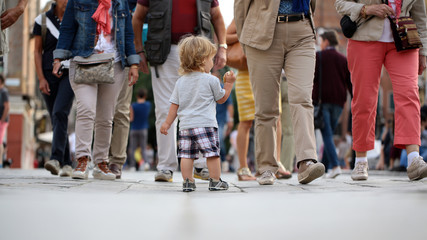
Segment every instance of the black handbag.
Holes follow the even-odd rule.
[[[317,129],[323,129],[323,128],[325,125],[324,119],[322,111],[321,97],[322,89],[322,79],[321,56],[321,52],[319,52],[319,87],[318,100],[317,104],[314,105],[314,110],[313,114],[314,118],[314,128]]]
[[[367,20],[362,22],[358,24],[357,23],[352,21],[348,15],[345,15],[341,18],[340,23],[341,29],[343,33],[344,36],[348,38],[351,38],[357,30],[357,28],[361,26],[364,23],[368,21],[374,17],[375,16],[370,16]]]

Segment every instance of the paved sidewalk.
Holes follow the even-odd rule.
[[[208,181],[196,180],[197,188],[196,192],[186,193],[181,192],[181,180],[180,172],[175,173],[173,183],[158,183],[153,181],[154,172],[124,172],[123,179],[114,181],[102,181],[93,179],[91,174],[89,180],[75,180],[54,176],[42,169],[32,170],[14,170],[0,169],[0,236],[1,240],[78,239],[107,240],[112,239],[164,240],[257,239],[355,239],[361,240],[378,239],[427,239],[427,180],[410,182],[405,173],[382,172],[370,171],[369,181],[357,182],[352,181],[348,171],[333,180],[319,179],[307,185],[298,184],[296,173],[291,180],[281,180],[270,186],[261,186],[256,182],[239,182],[234,174],[225,173],[222,178],[230,183],[230,190],[222,192],[208,192]]]

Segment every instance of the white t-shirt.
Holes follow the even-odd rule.
[[[184,75],[178,79],[169,102],[179,105],[177,114],[180,121],[179,124],[180,129],[186,129],[204,127],[213,127],[218,128],[218,124],[216,118],[216,102],[225,95],[225,91],[221,86],[218,78],[210,74],[199,72],[193,72]]]
[[[383,32],[381,38],[377,41],[382,42],[394,42],[393,35],[392,37],[392,32],[390,24],[390,20],[387,18],[384,19]],[[390,3],[394,11],[396,11],[396,7],[395,0],[389,0]]]

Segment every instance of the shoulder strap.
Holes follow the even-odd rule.
[[[42,43],[43,49],[44,49],[46,37],[47,30],[46,19],[46,14],[45,12],[43,13],[42,14],[41,31],[42,39]]]

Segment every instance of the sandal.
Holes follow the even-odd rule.
[[[288,179],[292,177],[292,173],[290,171],[286,170],[286,168],[281,164],[283,163],[279,162],[278,163],[279,168],[276,174],[275,175],[277,179]]]
[[[237,174],[239,182],[240,181],[253,181],[257,179],[254,177],[249,169],[249,168],[245,167],[247,168],[242,168],[238,169]]]

